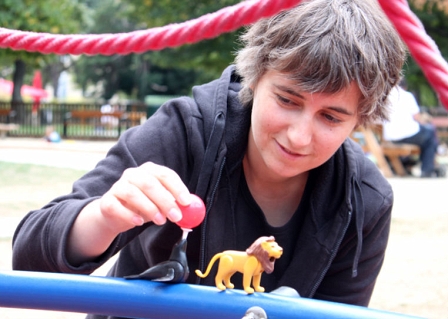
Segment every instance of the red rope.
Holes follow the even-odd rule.
[[[224,33],[233,31],[244,25],[250,24],[262,18],[271,16],[282,10],[288,9],[298,4],[302,0],[251,0],[242,2],[236,5],[224,8],[214,13],[205,15],[198,18],[177,24],[173,24],[162,27],[125,33],[111,34],[81,35],[62,35],[19,31],[0,28],[0,47],[18,50],[36,51],[46,54],[52,53],[61,54],[87,54],[94,55],[99,54],[103,55],[140,53],[150,50],[159,50],[169,47],[174,47],[189,43],[193,43],[212,38]]]
[[[34,52],[62,54],[88,54],[93,55],[100,54],[104,55],[138,53],[153,50],[159,50],[169,47],[174,47],[189,43],[195,43],[205,39],[213,38],[223,33],[234,31],[242,26],[250,24],[262,18],[271,16],[282,10],[288,9],[298,4],[302,0],[248,0],[240,3],[183,23],[169,25],[162,27],[125,33],[111,34],[81,35],[63,35],[29,32],[0,28],[0,48],[10,48],[14,50],[25,50]],[[411,54],[423,71],[430,84],[437,93],[442,104],[448,109],[448,65],[441,55],[435,43],[426,33],[420,21],[410,9],[407,0],[378,0],[385,13],[395,26],[400,35],[408,47]]]
[[[407,45],[410,53],[422,70],[430,84],[437,93],[442,104],[448,109],[448,65],[442,56],[437,46],[434,42],[427,34],[422,24],[416,15],[410,9],[406,0],[397,0],[393,1],[387,0],[378,0],[384,11],[394,25],[403,40]]]

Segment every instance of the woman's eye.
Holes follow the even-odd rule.
[[[325,119],[333,123],[339,123],[342,121],[338,119],[329,114],[325,114],[323,115]]]
[[[280,95],[276,95],[278,101],[283,104],[288,105],[292,104],[293,102],[291,100]]]

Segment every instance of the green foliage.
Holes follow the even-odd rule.
[[[444,59],[447,59],[448,55],[448,21],[446,1],[442,0],[428,0],[424,2],[414,0],[410,0],[409,2],[411,10],[413,11],[423,24],[426,32],[434,41],[438,47]],[[423,72],[412,57],[409,57],[404,69],[409,88],[416,96],[421,105],[430,107],[439,105],[440,103],[435,92],[427,80]]]
[[[126,2],[133,6],[133,11],[131,15],[134,20],[140,22],[142,28],[148,28],[167,25],[173,23],[178,23],[203,16],[203,15],[217,11],[225,7],[241,2],[237,0],[198,0],[193,3],[189,1],[167,0],[127,0]]]
[[[79,32],[87,14],[84,6],[76,0],[47,0],[43,1],[25,0],[3,0],[0,4],[0,26],[15,30],[61,34],[68,33],[75,33]],[[17,68],[13,70],[14,91],[13,89],[12,101],[21,103],[22,99],[20,92],[20,88],[24,82],[24,77],[28,77],[29,84],[34,69],[43,69],[47,66],[53,63],[59,63],[59,59],[52,54],[46,55],[36,52],[31,52],[23,50],[14,51],[10,49],[0,49],[0,61],[2,61],[1,69],[12,69],[13,62]],[[24,66],[28,65],[27,71]]]
[[[32,210],[43,206],[50,201],[60,195],[71,191],[72,183],[83,175],[87,171],[46,166],[4,162],[0,161],[0,191],[3,195],[0,199],[0,205],[2,208],[1,217],[14,217],[23,216],[28,212]]]
[[[198,70],[204,75],[204,80],[219,76],[223,69],[233,61],[233,54],[237,47],[237,39],[239,32],[238,30],[234,32],[223,34],[216,38],[208,40],[203,40],[197,43],[185,45],[172,49],[164,49],[160,53],[153,56],[153,61],[159,65],[163,66],[172,65],[173,61],[177,67],[188,69],[192,68]],[[144,1],[138,0],[128,0],[128,2],[134,5],[133,17],[145,28],[148,28],[168,25],[172,23],[179,23],[200,17],[209,13],[212,13],[229,6],[239,3],[241,1],[235,0],[207,0],[195,1],[194,6],[188,1],[166,0],[148,0]]]
[[[24,0],[4,0],[0,5],[0,24],[9,27],[7,28],[25,31],[59,33],[66,33],[78,31],[79,23],[82,19],[82,8],[76,0],[48,0],[44,1]]]
[[[85,90],[90,85],[100,82],[104,84],[103,98],[108,99],[116,92],[122,92],[134,99],[143,100],[145,95],[154,94],[188,94],[193,85],[206,82],[219,76],[223,69],[233,61],[237,32],[222,35],[214,39],[201,41],[196,44],[184,45],[178,48],[169,48],[159,51],[152,51],[140,54],[131,54],[126,56],[90,57],[82,55],[76,64],[76,80]],[[238,2],[237,0],[226,0],[216,1],[204,0],[196,1],[193,7],[190,2],[166,0],[154,1],[129,0],[125,1],[115,0],[104,0],[100,2],[85,1],[95,13],[93,21],[95,22],[86,32],[91,33],[119,33],[151,28],[189,20],[218,10]]]
[[[241,0],[196,0],[193,5],[190,1],[166,0],[48,0],[43,1],[27,0],[1,0],[0,5],[0,27],[28,31],[62,34],[79,33],[119,33],[152,28],[187,21],[238,3]],[[118,91],[126,94],[131,97],[141,99],[148,94],[187,94],[191,86],[208,81],[219,76],[222,70],[233,61],[234,53],[238,48],[237,38],[241,29],[209,40],[203,40],[198,43],[184,45],[180,47],[123,56],[81,56],[76,64],[76,78],[83,88],[87,88],[90,84],[104,83],[103,97],[109,98]],[[444,58],[448,57],[448,25],[446,0],[427,0],[423,2],[415,0],[409,0],[411,9],[422,22],[428,35],[435,41]],[[7,70],[1,75],[10,74],[14,61],[19,59],[25,61],[29,67],[26,76],[26,83],[31,82],[33,68],[44,69],[49,66],[60,64],[59,57],[32,52],[0,49],[0,71]],[[409,88],[415,93],[421,105],[434,106],[439,104],[436,94],[426,79],[420,67],[409,57],[404,69]],[[44,82],[50,77],[44,74]],[[61,66],[53,69],[61,70]]]
[[[4,0],[0,2],[0,26],[11,29],[26,31],[54,33],[58,34],[63,33],[77,33],[80,29],[80,24],[83,20],[84,7],[77,0],[47,0],[43,1],[25,0]],[[25,61],[26,63],[34,68],[39,67],[43,67],[47,62],[52,60],[53,56],[39,53],[24,51],[15,51],[8,49],[0,49],[0,57],[2,62],[2,66],[7,66],[15,60],[20,59]]]

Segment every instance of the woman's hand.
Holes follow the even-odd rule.
[[[86,261],[92,260],[104,253],[118,234],[148,222],[153,222],[158,225],[164,224],[168,219],[175,223],[182,219],[182,214],[178,205],[187,206],[192,202],[193,198],[177,173],[167,167],[148,162],[139,167],[127,169],[116,183],[100,199],[93,201],[84,207],[76,219],[69,236],[67,248],[67,257],[70,263],[78,265]]]
[[[175,171],[166,167],[148,162],[139,167],[126,169],[122,176],[100,200],[100,209],[101,213],[108,222],[110,228],[114,230],[117,234],[124,231],[151,221],[158,225],[164,224],[168,218],[172,223],[181,220],[182,214],[178,205],[187,206],[191,203],[192,198],[187,188]]]

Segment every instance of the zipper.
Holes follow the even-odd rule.
[[[336,244],[333,248],[332,253],[330,257],[330,259],[324,270],[319,277],[318,281],[315,284],[312,289],[310,295],[309,293],[309,298],[312,298],[317,290],[318,287],[322,281],[337,253],[338,249],[337,249],[340,245],[345,235],[350,223],[352,216],[352,211],[348,211],[348,219],[346,224],[343,230],[342,236],[339,239]]]
[[[226,157],[224,157],[222,163],[220,167],[218,176],[210,198],[210,205],[206,208],[206,213],[201,231],[201,243],[200,250],[199,269],[204,269],[205,263],[205,251],[206,233],[206,229],[209,212],[210,212],[212,205],[211,203],[213,202],[222,174],[224,166],[226,161]],[[197,277],[196,284],[200,284],[202,279],[199,277]]]

